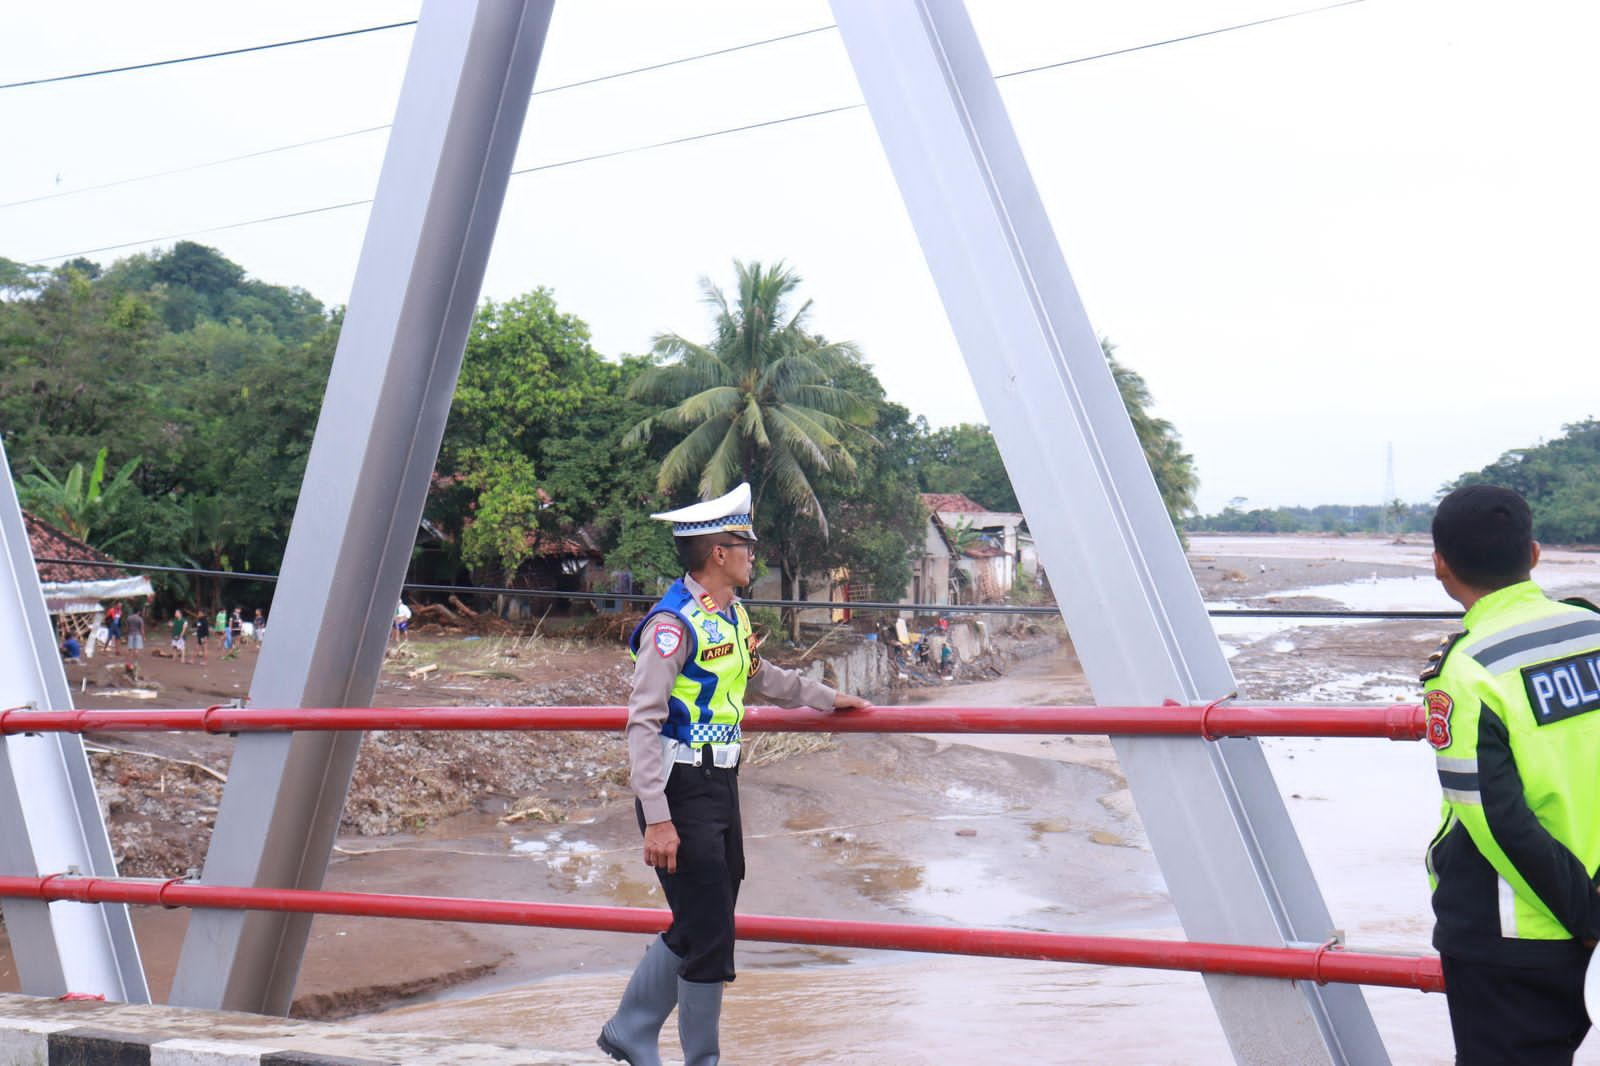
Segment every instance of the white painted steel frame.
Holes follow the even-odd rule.
[[[932,272],[1054,583],[1090,682],[1102,702],[1136,704],[1220,697],[1234,684],[1070,277],[965,11],[958,0],[833,0],[837,20]],[[419,27],[290,541],[251,698],[275,706],[368,704],[442,433],[553,0],[427,0]],[[1322,940],[1332,924],[1257,743],[1127,738],[1116,747],[1187,932],[1198,939],[1265,944]],[[241,737],[204,872],[206,882],[309,888],[321,886],[361,735]],[[1236,1057],[1247,1062],[1387,1062],[1359,990],[1212,976],[1206,981]],[[174,986],[174,1002],[279,1013],[288,1009],[310,922],[307,917],[193,914]],[[0,642],[0,652],[36,671],[35,688],[7,700],[65,706],[65,686],[48,627],[26,603],[43,604],[16,552],[21,520],[0,500],[11,573],[0,621],[31,617],[26,653],[14,627]],[[94,907],[107,923],[83,936],[107,962],[95,978],[121,999],[141,998],[143,983],[123,912]],[[109,873],[109,846],[86,838],[81,859],[29,855],[29,842],[60,839],[53,825],[0,831],[7,868],[33,873],[70,862]],[[51,819],[76,811],[80,828],[99,817],[81,748],[59,761],[64,784],[40,806]],[[57,929],[12,900],[5,913],[29,967],[63,969]],[[22,809],[14,756],[0,772],[0,814]]]
[[[965,8],[959,0],[831,0],[837,23],[953,328],[1098,702],[1149,706],[1170,698],[1190,704],[1227,695],[1235,685],[1177,538],[1073,282]],[[1185,929],[1191,939],[1263,945],[1323,941],[1333,924],[1257,741],[1114,737],[1116,752]],[[1236,1059],[1252,1063],[1389,1061],[1359,988],[1210,975],[1205,982]],[[1097,156],[1085,145],[1086,166]]]
[[[373,698],[394,609],[413,548],[551,14],[553,0],[427,0],[420,16],[393,127],[251,692],[251,701],[264,706],[368,706]],[[203,872],[205,883],[315,889],[322,885],[361,741],[360,733],[240,736]],[[310,926],[311,917],[201,911],[191,917],[173,989],[173,1003],[281,1014],[289,1009]]]
[[[44,735],[0,737],[0,873],[37,877],[76,868],[85,875],[116,877],[113,854],[81,737],[52,732]],[[148,1004],[149,996],[127,905],[40,902],[8,898],[0,902],[23,993],[51,996],[74,992],[105,995],[110,1000]],[[71,696],[4,450],[0,445],[0,708],[30,704],[41,709],[71,709]]]

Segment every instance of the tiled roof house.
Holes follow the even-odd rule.
[[[110,563],[112,559],[81,541],[24,510],[22,516],[49,614],[76,614],[98,612],[106,600],[148,597],[154,594],[148,578],[132,575],[120,568],[68,562],[40,561],[60,559]]]

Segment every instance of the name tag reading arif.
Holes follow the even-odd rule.
[[[1600,652],[1587,652],[1572,657],[1523,668],[1522,673],[1525,687],[1537,724],[1544,725],[1600,709]]]

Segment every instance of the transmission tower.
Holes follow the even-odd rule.
[[[1386,448],[1386,466],[1384,492],[1380,506],[1379,529],[1381,534],[1399,533],[1399,528],[1391,529],[1390,506],[1397,498],[1394,470],[1394,456],[1393,443],[1389,442]],[[1398,528],[1399,516],[1395,514],[1394,521]]]

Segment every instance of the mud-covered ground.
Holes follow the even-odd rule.
[[[753,767],[743,788],[753,876],[740,899],[742,912],[898,920],[911,913],[967,924],[1004,925],[1010,914],[1029,928],[1140,929],[1171,912],[1109,747],[1103,738],[1018,738],[990,747],[935,738],[843,736],[788,758]],[[660,906],[659,889],[639,856],[619,737],[582,734],[374,734],[364,747],[327,886],[334,889]],[[436,997],[446,988],[478,996],[528,980],[625,971],[638,953],[637,937],[428,923],[404,929],[375,919],[318,918],[299,982],[296,1013],[335,1017]],[[387,661],[376,702],[398,706],[622,703],[629,669],[617,644],[556,637],[414,637]],[[89,738],[124,873],[169,876],[200,864],[232,744],[227,738],[147,734]],[[1244,696],[1259,699],[1414,699],[1414,673],[1450,621],[1278,625],[1270,632],[1219,628]],[[1242,606],[1333,606],[1328,598],[1283,595],[1308,588],[1367,583],[1387,594],[1386,578],[1431,582],[1425,543],[1397,546],[1364,539],[1195,538],[1190,542],[1194,574],[1208,602]],[[117,661],[73,668],[71,678],[82,706],[202,706],[245,694],[257,652],[247,648],[236,657],[202,666],[146,657],[130,678]],[[1038,703],[1088,702],[1092,698],[1069,647],[1047,637],[1018,642],[1018,649],[1039,652],[983,698]],[[155,996],[165,997],[185,922],[184,913],[139,910],[135,919]],[[846,960],[851,954],[754,943],[741,949],[741,965],[757,973]],[[1593,567],[1594,558],[1549,553],[1547,570]],[[0,955],[0,989],[16,986],[10,959]],[[1018,853],[1050,860],[1008,872]],[[941,689],[923,689],[907,697],[938,702]],[[981,898],[953,886],[984,883]],[[1059,881],[1063,867],[1076,871],[1069,887]]]

